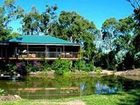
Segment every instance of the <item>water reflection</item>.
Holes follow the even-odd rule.
[[[96,90],[95,88],[95,93],[98,94],[112,94],[117,93],[118,89],[117,87],[110,87],[106,84],[103,84],[98,81],[95,86]]]
[[[130,89],[135,89],[140,87],[140,81],[136,81],[119,77],[112,76],[98,77],[93,77],[85,76],[87,77],[67,76],[57,76],[53,78],[48,78],[44,76],[41,77],[27,77],[25,80],[15,81],[0,80],[0,88],[4,89],[7,93],[8,94],[18,95],[22,97],[23,98],[33,99],[50,98],[58,98],[67,97],[84,95],[99,94],[114,94],[118,92],[119,91],[126,91]]]

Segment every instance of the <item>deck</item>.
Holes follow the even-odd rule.
[[[58,52],[51,52],[47,53],[43,52],[30,52],[26,53],[22,53],[18,55],[14,55],[11,57],[0,57],[0,60],[6,60],[4,59],[13,60],[30,60],[28,61],[37,60],[54,60],[59,58],[63,59],[76,60],[80,59],[80,54],[77,52],[60,52],[62,53]]]

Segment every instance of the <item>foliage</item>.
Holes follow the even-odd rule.
[[[26,68],[27,72],[31,72],[42,71],[43,69],[43,65],[39,62],[36,61],[32,62],[30,64],[30,62],[26,64]]]
[[[21,75],[23,76],[27,74],[28,70],[27,68],[26,70],[26,65],[24,61],[22,62],[16,63],[16,72]]]
[[[93,70],[98,74],[100,74],[102,70],[101,67],[97,67]]]
[[[33,6],[31,9],[32,10],[28,13],[23,13],[22,20],[22,32],[26,35],[39,35],[41,33],[45,33],[43,34],[47,35],[49,30],[49,26],[51,25],[51,21],[52,23],[54,19],[55,21],[56,15],[55,11],[57,10],[57,6],[56,5],[52,6],[46,5],[45,11],[41,13],[39,13],[37,9],[35,9],[37,8]]]
[[[6,93],[5,92],[4,90],[0,88],[0,96],[2,96]]]
[[[16,73],[16,65],[11,63],[7,63],[9,64],[6,64],[6,69],[5,67],[6,71],[3,72],[7,73],[11,75],[15,75]]]
[[[4,40],[8,39],[12,37],[11,32],[12,34],[12,30],[10,26],[9,28],[9,23],[14,20],[18,19],[18,18],[21,14],[22,13],[22,9],[18,6],[15,4],[15,0],[4,0],[4,1],[3,5],[0,5],[0,40]]]
[[[72,67],[72,61],[68,60],[63,60],[59,58],[60,59],[55,60],[52,65],[52,70],[55,70],[55,73],[61,75],[62,75],[66,72],[70,71]]]
[[[29,63],[26,64],[26,69],[28,73],[32,71],[32,65]]]
[[[90,63],[86,64],[86,70],[87,72],[92,71],[96,68],[95,67],[93,63]]]
[[[135,23],[132,16],[128,16],[128,17],[118,20],[117,20],[114,18],[107,19],[103,24],[102,27],[102,31],[101,44],[99,50],[101,54],[99,55],[101,55],[99,59],[101,60],[95,63],[99,64],[100,63],[102,65],[97,65],[103,67],[105,69],[109,69],[113,70],[118,69],[123,66],[128,69],[132,68],[133,64],[131,64],[131,67],[127,65],[129,61],[128,60],[128,55],[126,58],[126,52],[132,53],[131,54],[132,56],[134,52],[134,48],[132,43],[134,34],[134,29]],[[133,57],[131,57],[131,61],[133,61]],[[125,64],[124,62],[125,60]]]
[[[91,63],[86,63],[85,60],[79,60],[75,62],[74,65],[74,69],[78,70],[87,71],[93,71],[95,67],[94,67],[93,63],[89,62]]]
[[[53,23],[52,24],[50,28],[50,29],[49,33],[57,37],[67,40],[72,41],[72,42],[81,44],[82,48],[84,54],[82,55],[86,58],[90,60],[88,61],[93,61],[94,53],[96,50],[94,42],[95,38],[95,37],[97,30],[94,23],[87,20],[86,19],[75,12],[70,12],[62,11],[59,16],[57,21]]]
[[[103,41],[102,42],[102,48],[104,49],[101,49],[108,52],[113,50],[113,43],[111,42],[113,42],[116,35],[116,30],[117,20],[114,18],[110,18],[106,20],[105,21],[102,25],[102,35],[103,33],[102,38]]]
[[[86,62],[83,60],[79,60],[74,63],[74,68],[78,70],[84,70],[85,68]]]
[[[34,72],[37,71],[41,71],[42,69],[42,64],[40,62],[34,61],[32,65],[33,67],[32,71]]]
[[[140,50],[140,42],[139,44],[140,38],[140,1],[138,0],[127,0],[131,5],[134,9],[134,15],[135,25],[134,32],[135,34],[132,42],[134,43],[132,43],[134,47],[134,51],[136,51],[133,53],[137,54]]]
[[[46,61],[45,60],[42,66],[43,67],[42,70],[47,71],[51,71],[52,69],[50,64]]]
[[[140,67],[140,61],[139,63],[140,59],[140,52],[139,52],[135,54],[134,57],[135,67],[138,68]]]

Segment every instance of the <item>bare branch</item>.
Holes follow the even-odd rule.
[[[140,8],[140,5],[139,0],[135,0],[136,3],[138,7],[136,8]]]
[[[140,0],[125,0],[129,2],[134,9],[139,8],[140,8]]]
[[[131,0],[125,0],[129,2],[134,9],[136,8],[134,4],[134,2],[133,4]]]

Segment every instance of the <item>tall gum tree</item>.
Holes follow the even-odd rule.
[[[139,61],[140,59],[140,0],[127,0],[131,5],[132,6],[134,10],[134,15],[133,13],[135,22],[136,26],[135,24],[135,30],[134,34],[135,34],[133,41],[134,48],[135,52],[134,57],[135,61],[135,65],[136,67],[140,67],[139,65],[140,65]]]
[[[49,34],[49,30],[52,22],[55,20],[56,16],[56,15],[55,11],[57,10],[57,6],[56,5],[52,6],[46,5],[45,11],[41,13],[37,10],[35,6],[32,7],[30,12],[28,13],[25,12],[23,15],[22,20],[22,33],[26,35],[34,35],[45,34],[45,35]]]
[[[15,34],[11,34],[12,29],[13,28],[9,27],[9,23],[14,20],[19,19],[23,11],[23,9],[18,6],[16,6],[15,0],[4,0],[4,1],[0,6],[0,40],[5,40],[10,38]]]
[[[96,28],[93,22],[87,21],[89,20],[83,19],[85,18],[81,16],[75,12],[70,12],[62,11],[59,16],[58,19],[52,26],[55,26],[50,28],[50,33],[51,33],[58,37],[68,40],[72,41],[72,42],[81,44],[81,45],[83,49],[84,54],[83,54],[85,58],[92,62],[93,62],[93,58],[95,54],[95,50],[96,50],[94,42],[97,29]]]
[[[133,33],[134,29],[134,21],[132,17],[133,16],[130,16],[119,20],[117,20],[114,18],[110,18],[106,20],[105,21],[102,26],[102,33],[100,49],[102,49],[102,57],[101,59],[105,68],[110,69],[116,69],[116,67],[117,67],[119,63],[122,63],[123,59],[125,56],[125,54],[120,54],[120,52],[126,53],[127,52],[131,50],[132,46],[131,47]],[[121,57],[119,56],[122,55]]]

